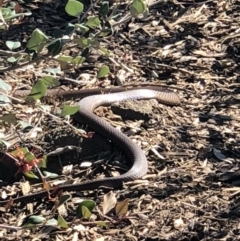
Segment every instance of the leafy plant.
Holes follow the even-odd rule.
[[[92,215],[97,206],[95,202],[89,199],[83,200],[76,206],[76,218],[71,224],[75,223],[79,223],[79,220],[81,220],[81,224],[86,225],[97,226],[108,227],[112,224],[117,224],[123,220],[128,218],[127,216],[129,204],[129,199],[126,199],[120,202],[117,202],[114,192],[110,192],[104,195],[104,201],[98,206],[102,206],[103,214],[98,207],[97,212],[99,213],[99,217],[102,220],[92,220]],[[64,218],[64,217],[58,214],[57,219],[53,218],[53,217],[49,219],[40,215],[33,215],[26,218],[26,223],[22,226],[25,228],[30,228],[45,224],[49,226],[57,226],[67,229],[69,225]],[[71,197],[70,195],[62,195],[58,204],[57,207],[67,202]],[[115,213],[114,217],[105,216],[109,213]],[[105,221],[102,216],[106,217]],[[95,214],[96,216],[96,211]]]
[[[8,62],[18,64],[31,60],[36,59],[41,56],[43,50],[47,50],[47,53],[43,56],[47,57],[51,56],[53,57],[62,64],[64,63],[73,67],[73,68],[78,67],[86,60],[86,53],[90,53],[92,48],[98,49],[100,53],[106,56],[110,56],[112,52],[101,47],[101,38],[113,34],[114,30],[111,22],[117,15],[117,6],[113,9],[109,9],[109,3],[105,1],[101,2],[99,5],[98,15],[94,16],[88,16],[87,13],[83,14],[85,6],[80,2],[76,0],[69,0],[66,5],[65,8],[66,13],[71,16],[76,18],[77,22],[74,24],[69,23],[63,28],[56,28],[53,34],[56,38],[52,39],[49,37],[39,29],[35,29],[32,33],[31,36],[26,45],[25,51],[20,54],[14,54],[8,58]],[[30,15],[32,12],[17,14],[15,10],[20,8],[17,7],[17,3],[9,3],[7,7],[0,9],[2,12],[3,20],[7,24],[10,19],[19,17],[21,15]],[[134,0],[129,7],[131,13],[133,17],[137,17],[141,15],[145,16],[147,14],[148,10],[147,6],[144,0]],[[82,50],[78,56],[69,56],[63,54],[64,49],[76,47]],[[7,41],[6,46],[11,50],[15,50],[21,46],[21,42]],[[104,66],[99,69],[98,78],[105,77],[109,72],[108,66]],[[96,7],[98,7],[93,4],[90,9]],[[79,34],[75,34],[77,30]]]
[[[34,154],[27,149],[29,148],[23,148],[17,147],[17,149],[9,153],[8,154],[13,158],[14,158],[15,163],[18,167],[18,171],[15,174],[16,177],[21,171],[24,175],[30,178],[38,178],[32,171],[33,169],[38,167],[39,166],[46,166],[46,158],[39,158],[41,159],[36,158]]]
[[[118,5],[109,6],[109,2],[105,1],[93,3],[88,10],[80,1],[74,0],[68,0],[65,9],[66,13],[75,18],[76,22],[66,24],[66,26],[55,29],[50,36],[37,28],[32,32],[30,37],[25,45],[19,41],[6,41],[5,46],[10,50],[5,58],[11,66],[21,67],[39,60],[51,58],[59,62],[59,68],[45,68],[46,74],[37,80],[31,90],[30,94],[24,100],[34,102],[46,95],[48,86],[54,87],[59,85],[57,75],[60,71],[65,70],[66,66],[70,68],[79,68],[91,54],[92,50],[96,50],[103,56],[111,58],[114,54],[108,49],[103,46],[102,41],[104,38],[113,34],[116,26],[114,22],[119,14],[118,9]],[[44,157],[39,159],[31,152],[26,148],[22,148],[18,147],[14,152],[5,152],[14,159],[19,168],[16,174],[21,172],[25,175],[31,178],[38,178],[33,172],[40,166],[46,165]],[[91,223],[91,225],[98,225],[107,227],[111,223],[113,224],[127,217],[128,205],[128,199],[122,203],[118,203],[113,193],[110,193],[104,197],[102,205],[102,211],[99,211],[100,215],[104,217],[115,208],[116,219],[104,221],[101,219]],[[7,30],[14,20],[21,22],[24,16],[30,16],[32,12],[28,11],[23,13],[17,2],[10,1],[0,2],[0,30]],[[46,225],[59,226],[63,228],[67,228],[68,224],[60,214],[57,218],[51,217],[50,219],[40,216],[34,215],[29,218],[25,227],[33,227],[41,225]],[[82,220],[90,220],[96,206],[96,203],[91,200],[84,200],[76,207],[76,218]],[[145,0],[133,0],[129,6],[130,16],[137,17],[141,15],[144,17],[149,13]],[[11,103],[11,95],[12,87],[0,79],[0,105],[6,106]],[[14,125],[19,125],[23,128],[31,125],[18,119],[13,113],[2,115],[1,120],[3,124]],[[96,78],[104,78],[111,72],[107,65],[103,64],[96,73]],[[61,114],[62,116],[75,114],[79,106],[72,106],[64,105]],[[48,172],[44,172],[45,176],[39,173],[42,178],[44,188],[48,190],[49,186],[44,178],[55,178],[58,176]],[[62,195],[59,200],[57,207],[68,201],[72,197],[69,195]],[[74,56],[67,55],[64,51],[72,48],[78,48],[79,52]],[[10,144],[0,139],[0,144],[9,148]],[[45,106],[35,105],[35,107],[39,107],[44,111]],[[31,2],[31,0],[25,0],[24,3]],[[22,51],[16,52],[20,47]],[[0,71],[5,71],[1,66]]]

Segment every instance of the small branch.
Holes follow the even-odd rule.
[[[80,22],[84,20],[88,14],[100,1],[101,0],[96,0],[93,4],[91,0],[91,4],[89,8],[84,14],[81,18],[80,21]]]
[[[0,224],[0,228],[12,230],[17,231],[22,229],[22,227],[10,226],[8,225]]]
[[[60,118],[50,113],[45,111],[39,106],[38,109],[43,113],[51,117],[56,120],[56,121],[65,123],[67,125],[77,132],[84,136],[86,136],[86,132],[82,130],[81,131],[72,125],[68,122],[64,120],[63,120]]]
[[[50,56],[51,56],[51,54],[47,54],[42,56],[41,56],[35,59],[25,63],[12,66],[4,69],[0,69],[0,73],[5,73],[3,72],[15,70],[26,66],[32,64],[33,64],[41,60],[45,60],[46,59]]]

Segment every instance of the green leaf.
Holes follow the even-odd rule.
[[[99,37],[103,37],[110,36],[112,35],[114,31],[112,26],[110,22],[108,21],[106,21],[105,24],[105,28],[103,29],[102,30],[98,35]]]
[[[28,222],[26,223],[31,224],[37,225],[35,224],[40,224],[46,221],[46,219],[44,217],[35,215],[33,215],[28,218]]]
[[[107,15],[109,11],[109,2],[105,1],[104,2],[103,1],[99,10],[99,15],[103,17],[107,17]]]
[[[4,19],[5,20],[9,19],[13,16],[12,12],[10,8],[1,8],[2,15]]]
[[[83,218],[90,218],[92,214],[91,213],[87,207],[83,206],[82,207],[82,212]]]
[[[83,4],[78,1],[74,0],[69,0],[65,7],[65,11],[70,15],[75,17],[79,17],[81,13],[82,13],[84,8]]]
[[[90,46],[91,42],[88,38],[82,38],[78,39],[73,39],[72,41],[77,44],[78,44],[79,47],[84,48]]]
[[[24,155],[25,157],[26,162],[31,162],[35,159],[36,159],[35,155],[31,152],[28,152]]]
[[[60,215],[58,215],[58,220],[57,221],[59,226],[63,228],[68,228],[68,225],[64,218]]]
[[[8,93],[10,90],[11,92],[12,87],[1,79],[0,80],[0,89],[4,90]]]
[[[49,220],[45,223],[45,225],[50,226],[54,226],[54,227],[58,225],[58,221],[55,219],[53,218]]]
[[[52,179],[57,178],[59,175],[58,174],[45,171],[43,171],[43,172],[45,176],[46,177]]]
[[[101,49],[100,47],[100,51],[106,56],[110,56],[112,52],[107,49],[102,47]]]
[[[87,22],[86,25],[92,28],[94,28],[100,26],[100,22],[101,23],[98,17],[89,17]]]
[[[97,78],[101,78],[107,76],[110,71],[108,66],[104,65],[103,65],[98,72],[97,77]]]
[[[41,168],[46,168],[47,166],[47,155],[45,155],[40,159],[41,161],[41,165],[38,164],[38,166],[43,167]]]
[[[7,61],[10,63],[14,63],[18,61],[18,59],[13,56],[12,56],[8,58],[7,57]]]
[[[75,25],[71,24],[73,23],[68,23],[68,24],[65,29],[65,35],[70,35],[74,32],[75,28]]]
[[[41,109],[47,112],[50,112],[51,110],[51,106],[49,105],[38,105]]]
[[[16,125],[15,124],[17,123],[17,119],[15,115],[11,113],[9,114],[7,114],[1,117],[0,116],[0,120],[5,121],[10,124]]]
[[[78,204],[76,211],[76,214],[78,218],[85,217],[87,217],[83,215],[87,215],[88,216],[90,212],[90,215],[92,211],[96,205],[96,203],[94,201],[90,200],[85,200],[83,201],[82,202]],[[83,209],[83,207],[87,208],[88,209]]]
[[[88,48],[86,48],[82,51],[81,56],[84,57],[86,59],[89,55],[90,49]]]
[[[75,28],[78,29],[78,27],[81,31],[83,35],[84,34],[88,32],[89,30],[90,29],[86,26],[82,24],[77,23],[76,25],[75,23]]]
[[[72,196],[69,194],[64,194],[66,195],[62,195],[60,198],[58,205],[58,207],[65,203],[66,202],[71,199]]]
[[[41,98],[45,95],[47,91],[47,87],[46,86],[42,80],[38,80],[34,86],[33,87],[30,94],[24,99],[27,101],[33,101],[33,100],[35,101]]]
[[[26,62],[30,60],[31,59],[30,55],[16,54],[12,56],[8,58],[7,57],[7,61],[10,63],[18,63],[19,61]]]
[[[25,156],[29,151],[30,150],[26,147],[22,147],[20,148],[20,147],[15,150],[10,153],[15,156],[19,156],[19,154],[23,154]]]
[[[78,56],[74,58],[72,62],[75,66],[79,66],[80,65],[84,62],[85,62],[86,58],[82,57],[83,56]]]
[[[53,30],[52,34],[55,39],[60,38],[65,34],[65,31],[61,29],[57,28]]]
[[[78,56],[73,59],[72,64],[75,64],[73,65],[78,66],[82,64],[85,60],[85,58],[81,56]]]
[[[58,86],[60,83],[56,77],[52,76],[44,76],[38,80],[44,81],[43,82],[47,87],[51,86],[52,87]]]
[[[143,14],[148,11],[147,5],[145,1],[143,0],[134,0],[132,4],[130,6],[130,12],[133,17],[137,17],[138,15]]]
[[[97,38],[95,37],[91,39],[91,46],[95,46],[93,47],[97,48],[101,45],[100,44]]]
[[[13,42],[15,41],[6,41],[6,46],[11,50],[13,50],[19,48],[21,45],[22,44],[18,41]]]
[[[27,177],[33,179],[39,179],[39,177],[35,175],[32,171],[23,171],[23,174]]]
[[[19,123],[24,131],[24,128],[26,130],[27,129],[31,129],[34,127],[32,125],[24,121],[19,121]]]
[[[10,1],[8,7],[9,8],[3,8],[1,9],[2,15],[5,20],[8,20],[22,16],[22,17],[25,16],[30,16],[31,14],[31,12],[18,13],[17,14],[15,10],[16,4],[14,5],[13,1]],[[11,10],[12,8],[12,12]]]
[[[11,100],[5,95],[0,94],[0,106],[5,106],[9,104],[10,102],[11,104]]]
[[[52,54],[50,55],[54,56],[60,53],[62,49],[63,45],[62,39],[60,38],[53,40],[47,47],[49,54]]]
[[[56,58],[59,62],[64,63],[68,63],[68,64],[72,63],[73,57],[69,56],[62,55]]]
[[[27,46],[26,46],[28,51],[33,51],[37,53],[41,52],[41,51],[45,45],[48,39],[48,38],[41,30],[37,29],[35,29],[32,34],[30,39],[27,44]]]
[[[62,116],[70,115],[74,115],[79,109],[79,106],[76,106],[64,105],[62,110],[61,113]]]
[[[1,152],[3,150],[5,150],[12,146],[12,144],[8,142],[7,142],[4,140],[0,139],[0,148]]]
[[[55,68],[47,68],[42,71],[55,75],[54,76],[59,73],[61,72],[61,68],[59,67]]]

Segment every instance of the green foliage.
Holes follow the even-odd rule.
[[[28,217],[27,223],[22,227],[29,228],[31,228],[43,223],[44,221],[45,223],[46,219],[44,217],[36,215],[31,215],[33,216]]]
[[[21,45],[22,44],[18,41],[13,42],[15,41],[6,41],[6,46],[11,50],[13,50],[19,48]]]
[[[59,226],[66,229],[67,227],[68,229],[68,225],[64,218],[60,215],[58,215],[58,219],[57,222],[58,226]]]
[[[55,76],[57,74],[61,72],[61,71],[60,67],[56,67],[58,68],[48,68],[44,69],[44,72],[46,72]],[[59,82],[57,81],[59,80],[54,80],[54,81],[56,84],[57,86]],[[43,79],[45,77],[44,75]]]
[[[60,67],[54,68],[50,67],[43,70],[46,74],[37,80],[26,100],[35,102],[45,96],[48,87],[54,87],[59,85],[56,75],[65,70],[62,66],[70,66],[70,68],[79,68],[91,54],[92,50],[96,50],[102,55],[106,57],[113,56],[112,52],[102,43],[104,38],[113,34],[114,30],[112,23],[122,12],[118,12],[118,6],[110,4],[106,1],[92,3],[91,8],[87,14],[84,4],[77,0],[68,0],[65,9],[66,13],[76,19],[76,21],[68,24],[64,27],[56,27],[50,36],[39,29],[35,29],[26,43],[12,40],[6,41],[5,44],[10,53],[3,57],[12,65],[27,63],[36,59],[42,59],[43,55],[46,59],[49,57],[53,58],[60,63]],[[16,2],[7,0],[5,5],[0,9],[3,20],[0,29],[7,30],[10,24],[19,17],[32,15],[30,11],[22,13],[16,13]],[[105,216],[115,208],[116,218],[122,218],[127,215],[128,207],[128,199],[118,205],[113,193],[105,198],[101,215]],[[28,218],[27,223],[24,227],[33,227],[43,225],[58,226],[64,228],[68,228],[68,224],[60,214],[56,219],[52,218],[48,220],[41,216],[34,215]],[[92,213],[96,211],[96,203],[91,200],[85,200],[76,206],[76,217],[90,220]],[[130,12],[133,17],[137,17],[141,15],[146,16],[148,12],[147,6],[144,0],[133,0],[129,8]],[[18,128],[26,129],[32,127],[29,123],[18,120],[14,114],[10,113],[1,116],[0,120],[3,124],[14,125],[18,124]],[[12,92],[12,87],[0,79],[0,105],[9,105],[12,100],[5,95]],[[22,152],[24,160],[28,165],[34,166],[32,162],[37,160],[34,154],[23,148],[19,148]],[[64,105],[61,114],[63,116],[76,114],[80,106],[74,106]],[[106,65],[102,65],[96,73],[96,78],[106,78],[109,74],[111,69]],[[61,195],[56,208],[66,203],[71,198],[71,194]],[[57,174],[45,171],[43,176],[41,176],[45,187],[47,183],[45,178],[56,178]],[[104,221],[101,216],[101,221],[95,221],[95,225],[107,227],[111,224],[111,221]],[[46,157],[42,157],[40,163],[35,163],[40,167],[47,168]],[[27,176],[31,178],[37,178],[33,171],[21,171]],[[70,50],[72,47],[78,50],[77,54],[73,56],[69,55],[65,50]],[[10,144],[0,139],[0,147],[9,148]],[[49,106],[37,105],[43,111],[49,111]],[[17,150],[11,154],[17,159],[20,150]],[[21,0],[26,3],[30,3],[33,0]],[[21,51],[17,52],[21,47]]]
[[[76,211],[76,214],[78,218],[88,218],[86,219],[90,218],[92,210],[95,208],[96,204],[94,201],[90,200],[85,200],[78,204]]]
[[[15,1],[9,1],[6,7],[5,6],[0,9],[2,18],[5,22],[5,24],[0,24],[0,30],[3,29],[7,29],[7,23],[10,23],[11,21],[12,20],[19,17],[30,16],[31,14],[31,12],[29,11],[22,13],[16,13],[16,9],[15,11],[16,5],[17,3],[13,2]]]
[[[110,71],[108,66],[104,65],[105,66],[102,66],[98,72],[97,77],[100,78],[104,77],[108,75]]]
[[[74,106],[64,105],[61,113],[62,116],[70,115],[74,115],[79,109],[79,106]]]
[[[109,2],[105,1],[104,2],[103,1],[99,10],[99,15],[102,17],[106,18],[109,11]]]
[[[133,17],[137,17],[138,16],[141,14],[146,15],[148,13],[148,9],[145,1],[143,0],[134,0],[132,4],[130,6],[130,11]]]
[[[48,226],[53,226],[53,227],[58,225],[58,220],[57,220],[53,218],[51,219],[50,219],[44,224]]]
[[[50,54],[54,56],[60,53],[62,49],[63,45],[62,39],[60,38],[53,40],[48,46],[48,48],[47,46],[48,50],[49,54]]]
[[[39,179],[37,175],[33,174],[35,173],[31,171],[23,171],[23,174],[27,177],[31,179]]]
[[[11,102],[10,99],[4,94],[8,94],[11,90],[11,86],[3,81],[4,80],[0,79],[0,93],[1,91],[0,96],[0,106],[4,106]]]
[[[44,46],[46,45],[48,38],[41,30],[37,29],[35,29],[32,34],[30,40],[28,41],[26,51],[29,52],[33,52],[37,53],[37,54],[41,52]]]
[[[95,16],[85,14],[84,4],[79,1],[75,0],[69,0],[65,6],[66,13],[78,20],[76,24],[68,23],[65,27],[55,28],[53,34],[54,38],[50,38],[44,33],[40,29],[36,29],[32,32],[31,36],[26,45],[25,54],[24,52],[13,54],[7,57],[7,61],[12,64],[20,64],[18,63],[26,62],[38,57],[42,53],[43,49],[47,49],[47,55],[56,57],[54,58],[61,63],[61,67],[70,66],[73,68],[77,68],[81,66],[93,48],[97,49],[102,54],[108,57],[112,55],[111,51],[102,47],[101,44],[101,38],[111,35],[114,31],[110,20],[116,18],[117,14],[118,6],[110,7],[108,1],[104,1],[92,6],[94,9],[98,4],[98,9],[95,13]],[[16,5],[13,1],[1,8],[3,18],[6,22],[5,28],[10,20],[23,15],[27,16],[31,15],[31,12],[27,12],[18,14],[15,11]],[[147,3],[143,0],[133,0],[129,8],[130,12],[133,17],[137,17],[141,15],[145,17],[148,13]],[[81,53],[79,56],[70,56],[62,54],[68,43],[76,44]],[[35,101],[43,96],[45,92],[45,88],[42,84],[40,88],[35,86],[31,93],[31,101]],[[17,41],[6,41],[6,46],[11,50],[15,50],[20,47],[21,47],[22,43]],[[110,71],[108,66],[102,66],[97,74],[98,78],[106,77]],[[9,103],[9,99],[3,98],[0,94],[0,103]],[[56,75],[55,71],[48,70],[51,74]],[[77,35],[74,32],[79,31]],[[79,19],[81,15],[83,19]],[[27,0],[26,1],[31,2],[31,0]]]
[[[89,17],[87,22],[86,23],[87,26],[93,28],[99,27],[101,22],[100,21],[98,17]]]
[[[39,99],[44,96],[45,96],[45,95],[47,91],[47,87],[43,80],[39,79],[33,87],[30,94],[26,97],[26,101],[33,102],[31,101],[35,101]]]
[[[71,199],[71,195],[67,194],[63,195],[60,197],[60,199],[58,205],[58,207],[62,205],[67,202],[67,201]]]
[[[61,64],[61,68],[54,69],[50,68],[45,70],[51,75],[42,76],[33,87],[30,94],[26,99],[26,101],[35,101],[41,98],[45,95],[48,86],[56,86],[60,83],[55,79],[56,74],[63,70],[60,69],[66,67],[79,68],[85,61],[91,52],[92,49],[97,49],[99,53],[107,57],[112,55],[111,51],[101,46],[101,39],[105,37],[113,34],[114,30],[110,20],[116,18],[118,7],[109,6],[109,1],[104,1],[99,3],[93,4],[93,8],[98,7],[98,11],[95,11],[95,15],[89,15],[84,13],[85,7],[80,1],[74,0],[69,0],[65,6],[65,10],[68,15],[76,18],[77,22],[76,24],[68,23],[65,27],[55,28],[53,34],[54,38],[50,38],[43,32],[39,29],[35,29],[32,33],[26,45],[25,52],[14,53],[7,57],[7,61],[12,64],[19,64],[27,62],[41,56],[43,50],[47,50],[46,56],[53,56]],[[12,19],[22,16],[30,16],[32,12],[16,13],[17,5],[12,1],[1,8],[2,15],[5,22],[2,26],[2,28],[8,28],[7,25],[10,24]],[[147,6],[145,0],[133,0],[129,8],[130,12],[133,17],[137,17],[141,15],[146,16],[148,12]],[[69,56],[62,53],[69,44],[73,44],[80,49],[80,54],[77,56]],[[97,78],[105,78],[110,72],[109,66],[103,65],[97,73]],[[6,41],[6,46],[13,51],[21,47],[22,43],[18,41]],[[0,93],[0,105],[7,105],[12,101],[5,95]],[[64,107],[62,115],[71,115],[77,109],[68,107]],[[11,116],[6,116],[7,121],[11,123]],[[5,87],[3,87],[0,81],[0,89],[5,90]],[[3,91],[8,94],[9,90]],[[26,1],[31,2],[31,0],[27,0]],[[74,33],[78,31],[77,35]]]
[[[32,168],[35,168],[35,165],[42,166],[46,166],[46,157],[39,159],[37,159],[33,153],[28,150],[28,148],[24,147],[20,148],[18,148],[10,153],[11,156],[15,158],[16,162],[16,164],[20,167],[19,172],[22,172],[26,177],[31,178],[38,179],[38,176],[35,175],[34,172],[31,171]]]
[[[44,76],[38,80],[41,81],[48,87],[52,87],[57,86],[60,84],[58,79],[56,79],[56,77],[50,75],[46,75]]]
[[[43,171],[43,175],[44,174],[46,178],[54,179],[58,177],[59,175],[58,174],[45,171]]]
[[[84,8],[83,4],[78,1],[74,0],[69,0],[67,4],[66,3],[65,11],[70,15],[74,17],[79,17],[81,13],[82,13]]]
[[[9,92],[11,90],[11,86],[3,81],[4,80],[0,79],[0,89],[2,90],[6,90],[4,91]]]
[[[7,142],[4,140],[0,139],[0,151],[3,152],[8,149],[11,145],[11,143]]]

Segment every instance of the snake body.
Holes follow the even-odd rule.
[[[86,182],[75,184],[64,184],[59,186],[57,190],[67,191],[84,190],[92,190],[101,187],[106,187],[116,189],[121,187],[123,181],[128,181],[140,178],[146,174],[148,169],[148,165],[146,157],[141,148],[125,135],[110,125],[110,124],[93,114],[94,109],[102,105],[109,105],[115,102],[122,102],[128,100],[156,99],[161,103],[169,105],[176,105],[180,104],[180,100],[177,94],[169,90],[164,89],[160,89],[156,87],[146,87],[142,88],[138,87],[136,89],[128,90],[123,92],[103,94],[89,96],[84,98],[78,102],[79,107],[79,111],[75,114],[74,118],[78,121],[87,125],[100,134],[110,140],[124,151],[128,158],[132,163],[131,169],[122,175],[115,177],[109,177],[101,179],[91,180]],[[48,192],[45,190],[25,196],[21,196],[13,199],[14,202],[26,202],[47,196]],[[86,91],[75,91],[72,95],[71,92],[66,93],[64,92],[60,93],[55,90],[55,94],[59,97],[70,98],[80,97],[86,95]],[[23,96],[27,94],[27,91],[22,91],[16,92],[16,96]],[[9,201],[8,200],[0,201],[0,204],[5,204]],[[54,97],[54,92],[50,93],[47,94]],[[109,92],[117,92],[114,88]],[[119,91],[122,91],[122,88],[115,88]],[[88,94],[95,93],[90,90]],[[99,90],[99,93],[106,92]],[[53,189],[49,191],[54,191],[54,187]],[[63,94],[67,94],[64,97]]]

